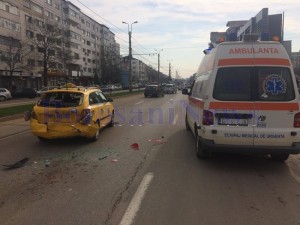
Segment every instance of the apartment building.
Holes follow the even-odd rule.
[[[66,39],[67,46],[65,46],[66,51],[72,56],[72,60],[69,64],[68,71],[68,78],[73,82],[83,85],[89,85],[95,82],[94,81],[95,73],[99,79],[108,75],[111,77],[116,75],[111,71],[119,65],[120,55],[120,46],[115,40],[115,34],[109,30],[107,26],[99,23],[87,15],[81,12],[79,8],[70,2],[63,0],[64,20],[64,28],[67,32]]]
[[[21,18],[23,13],[20,9],[21,5],[19,1],[7,0],[8,1],[0,0],[0,87],[8,87],[9,81],[10,76],[18,77],[19,79],[13,82],[21,82],[22,78],[22,72],[20,68],[20,64],[16,63],[16,68],[12,72],[9,63],[6,63],[6,59],[9,55],[9,51],[12,51],[12,48],[18,48],[20,45],[20,41],[22,38],[22,34],[24,31],[22,24]]]
[[[12,77],[4,57],[0,57],[0,86],[8,87],[11,76],[14,84],[18,87],[33,87],[38,89],[45,84],[44,74],[45,68],[47,64],[47,74],[46,85],[56,85],[67,82],[73,82],[79,85],[89,85],[95,82],[94,78],[96,73],[99,80],[103,75],[105,66],[114,67],[119,64],[120,54],[120,46],[115,40],[115,35],[104,25],[99,23],[82,12],[80,8],[68,1],[64,0],[0,0],[0,9],[1,13],[0,20],[0,55],[7,55],[7,43],[14,41],[14,46],[21,45],[26,54],[22,55],[13,72]],[[49,30],[41,32],[42,28],[48,27],[48,25],[60,32],[53,34],[47,38],[53,41],[52,46],[47,49],[47,53],[49,57],[47,63],[45,63],[45,47],[39,45],[45,36],[49,34]]]

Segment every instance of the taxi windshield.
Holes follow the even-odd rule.
[[[44,95],[41,98],[38,102],[37,105],[43,107],[53,107],[57,108],[70,107],[75,107],[81,105],[83,101],[83,94],[78,92],[49,92]]]

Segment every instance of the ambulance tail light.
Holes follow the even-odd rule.
[[[202,123],[204,125],[213,125],[214,123],[214,116],[213,112],[212,112],[208,110],[204,110],[203,112]]]
[[[300,113],[296,113],[298,114],[295,114],[294,119],[294,127],[296,127],[300,128]]]

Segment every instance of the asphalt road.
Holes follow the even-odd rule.
[[[0,170],[0,225],[90,225],[103,224],[170,225],[261,224],[265,225],[300,224],[300,156],[291,156],[284,164],[272,162],[269,158],[247,155],[220,155],[208,160],[199,160],[195,154],[195,141],[191,133],[184,129],[184,110],[182,106],[186,97],[179,94],[167,95],[163,98],[144,98],[143,94],[115,99],[114,104],[118,111],[114,127],[105,129],[100,134],[100,140],[92,143],[80,138],[57,140],[42,144],[29,132],[29,123],[20,119],[0,123],[0,165],[12,164],[26,157],[30,159],[23,167],[12,170]],[[132,143],[140,148],[131,148]]]

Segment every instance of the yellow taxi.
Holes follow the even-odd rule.
[[[96,141],[99,137],[99,131],[106,126],[112,127],[114,123],[114,108],[112,104],[112,99],[105,96],[99,88],[95,87],[86,88],[77,86],[69,83],[62,87],[47,91],[40,98],[34,107],[32,112],[24,113],[25,120],[30,120],[30,125],[32,133],[37,136],[40,140],[64,138],[81,136]]]

